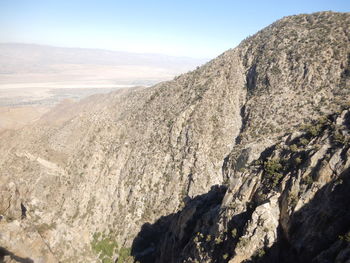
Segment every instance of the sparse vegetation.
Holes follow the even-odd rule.
[[[282,172],[281,174],[282,166],[279,159],[271,159],[264,162],[264,170],[266,174],[269,181],[271,182],[272,186],[273,187],[277,186],[277,185],[283,176]]]
[[[106,263],[113,262],[112,259],[113,255],[115,254],[118,248],[118,244],[117,243],[112,236],[108,236],[102,233],[97,232],[93,236],[93,241],[92,239],[91,246],[92,250],[96,253],[103,263]]]
[[[122,247],[119,252],[119,255],[117,263],[133,263],[134,261],[134,259],[131,255],[131,248],[124,248]]]
[[[231,236],[234,238],[238,237],[237,236],[237,229],[235,228],[233,228],[231,232]]]
[[[290,193],[288,198],[289,200],[290,205],[293,207],[295,207],[297,205],[298,199],[299,199],[297,194],[295,193]]]
[[[289,149],[293,152],[298,152],[298,148],[296,144],[291,144],[293,145],[290,145]]]
[[[274,75],[278,75],[282,73],[282,72],[277,65],[274,65],[271,70],[271,71]]]
[[[306,125],[304,128],[307,133],[308,133],[313,137],[315,137],[319,135],[321,131],[322,126],[320,125],[315,125],[309,124],[311,125]]]
[[[306,146],[309,142],[310,141],[305,138],[301,138],[300,140],[300,144],[304,146]]]
[[[344,242],[350,243],[350,232],[347,233],[343,235],[339,236],[339,240],[346,241]]]
[[[262,258],[265,254],[265,250],[263,248],[259,249],[257,252],[256,250],[255,256],[258,258]]]
[[[219,245],[220,244],[224,241],[222,239],[219,235],[219,237],[216,237],[215,240],[215,244]]]
[[[300,157],[296,157],[295,160],[296,165],[297,164],[301,164],[302,163],[302,159]]]
[[[242,248],[248,245],[249,241],[248,239],[244,237],[240,237],[239,240],[238,247]]]
[[[347,143],[347,138],[338,130],[340,129],[336,129],[333,135],[334,141],[339,144],[344,145]]]
[[[303,183],[309,185],[307,186],[311,186],[312,185],[314,181],[312,176],[310,175],[306,175],[308,176],[305,176],[302,180]]]

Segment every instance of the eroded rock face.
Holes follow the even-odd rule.
[[[7,251],[18,251],[17,246],[5,238],[20,231],[24,235],[37,232],[43,243],[42,256],[47,259],[50,255],[61,262],[111,262],[119,257],[119,262],[131,260],[130,253],[142,262],[241,262],[270,251],[277,258],[290,254],[298,260],[321,257],[321,251],[302,252],[306,244],[317,246],[316,237],[305,235],[302,243],[299,236],[305,231],[297,218],[316,217],[305,210],[305,206],[324,195],[331,198],[333,191],[321,189],[332,189],[338,177],[347,185],[346,177],[348,162],[344,144],[338,145],[333,142],[347,138],[347,113],[337,117],[334,128],[323,126],[320,131],[313,126],[309,127],[309,135],[300,132],[302,125],[339,110],[347,103],[349,97],[350,47],[350,14],[326,12],[289,17],[280,20],[241,43],[237,48],[230,50],[196,70],[152,87],[123,90],[110,94],[90,97],[77,104],[67,104],[59,106],[45,115],[40,121],[19,131],[3,134],[0,140],[0,196],[1,232],[0,246]],[[341,240],[322,252],[346,258],[345,243]],[[280,162],[267,161],[277,159],[295,159],[295,164],[287,172]],[[25,249],[21,257],[31,258],[32,254]],[[261,160],[263,164],[252,166],[253,160]],[[20,230],[10,228],[11,224],[19,225]],[[293,147],[284,153],[283,147]],[[317,133],[312,139],[308,136]]]
[[[134,242],[134,254],[140,262],[284,262],[349,262],[350,223],[350,160],[350,110],[321,119],[312,126],[307,127],[304,133],[284,137],[255,160],[233,175],[241,181],[232,180],[222,198],[216,198],[214,203],[208,201],[205,206],[196,199],[191,200],[183,210],[174,215],[163,229],[162,236],[149,242],[157,242],[157,250],[152,251],[152,256],[144,257],[138,243]],[[201,200],[211,200],[212,192],[200,196]],[[179,230],[178,226],[187,227],[186,234]],[[230,172],[229,160],[224,173]],[[191,211],[201,210],[200,217]],[[142,239],[143,231],[137,237]],[[324,168],[328,171],[326,178]]]
[[[8,223],[0,222],[1,231],[0,238],[1,244],[5,244],[5,246],[12,250],[0,249],[0,256],[1,262],[17,262],[32,263],[36,262],[41,263],[54,263],[59,262],[58,258],[50,251],[50,247],[46,244],[44,229],[38,229],[34,228],[30,225],[26,224],[26,222],[20,222],[16,220]]]

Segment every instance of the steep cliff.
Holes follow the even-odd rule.
[[[249,164],[243,164],[239,171],[233,171],[232,166],[236,161],[229,160],[225,168],[225,173],[231,174],[228,186],[214,187],[207,193],[190,200],[184,209],[159,221],[155,224],[144,227],[135,240],[133,247],[133,253],[140,262],[310,262],[347,262],[350,258],[350,190],[350,110],[345,110],[340,113],[321,118],[309,126],[304,127],[303,132],[298,132],[287,135],[261,153],[260,157]],[[146,244],[154,244],[155,250],[144,253]],[[155,231],[161,228],[160,234]]]
[[[38,122],[19,131],[3,134],[0,140],[0,215],[0,246],[8,257],[28,258],[37,262],[126,262],[134,257],[142,262],[240,262],[257,256],[301,260],[315,258],[322,253],[336,255],[345,254],[348,214],[338,215],[336,211],[346,209],[348,182],[347,176],[348,114],[344,111],[340,116],[330,115],[347,107],[350,91],[350,14],[323,12],[283,18],[196,70],[150,88],[137,88],[88,98],[76,104],[59,106],[47,114]],[[316,211],[329,214],[329,218],[323,222]],[[333,226],[320,241],[321,230]],[[336,234],[341,234],[344,240],[335,240]],[[305,126],[306,133],[295,133]],[[320,223],[317,229],[314,220]]]

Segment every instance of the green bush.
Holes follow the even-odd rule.
[[[122,247],[119,252],[119,255],[117,263],[133,263],[134,261],[133,255],[132,257],[131,254],[131,248],[124,248]]]
[[[309,142],[310,141],[305,138],[301,138],[300,140],[300,144],[304,146],[306,146]]]
[[[267,174],[271,176],[273,176],[279,172],[282,168],[282,165],[281,165],[279,160],[277,159],[270,159],[272,160],[265,161],[264,164],[264,169]]]
[[[222,243],[223,241],[221,237],[217,237],[216,239],[215,237],[215,243],[218,245]]]
[[[316,137],[317,136],[321,133],[322,129],[322,127],[325,125],[322,123],[317,123],[312,124],[309,124],[304,126],[303,129],[305,132],[309,133],[312,137]]]
[[[339,239],[348,243],[350,243],[350,232],[346,233],[345,235],[339,236]]]
[[[314,181],[312,176],[310,175],[307,176],[302,179],[302,182],[310,186],[311,185],[313,184],[313,180]]]
[[[258,258],[262,258],[265,254],[265,250],[263,248],[259,249],[257,252],[256,250],[255,256]]]
[[[272,183],[272,187],[278,186],[277,185],[282,177],[283,177],[283,174],[280,173],[282,169],[282,164],[281,164],[279,159],[272,159],[265,162],[264,163],[264,171],[266,172],[267,176],[267,177]]]
[[[294,193],[291,193],[288,197],[289,202],[292,207],[295,207],[297,204],[299,199],[298,194]]]
[[[232,228],[231,235],[234,239],[235,238],[237,237],[237,230],[235,227],[233,230]]]
[[[300,157],[296,157],[295,159],[295,163],[298,164],[299,164],[303,161],[302,160]]]
[[[113,262],[112,258],[116,251],[118,247],[117,243],[111,236],[107,236],[103,234],[99,233],[95,233],[93,236],[93,239],[91,243],[92,250],[96,253],[103,263],[106,263]]]
[[[309,125],[311,126],[307,126],[306,131],[312,135],[314,137],[319,135],[321,130],[320,128],[321,128],[320,126],[316,125]]]
[[[296,144],[291,144],[293,145],[290,145],[289,149],[293,152],[297,152],[298,150],[298,148]]]
[[[343,144],[342,145],[346,144],[346,137],[343,135],[337,130],[337,132],[336,130],[333,136],[335,142],[339,144]]]

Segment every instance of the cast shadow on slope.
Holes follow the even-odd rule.
[[[27,263],[34,263],[34,261],[32,259],[28,258],[23,258],[16,255],[2,247],[0,247],[0,262],[5,262],[5,257],[9,257],[12,263],[12,260],[14,260],[14,262]]]
[[[307,204],[291,215],[289,233],[285,233],[279,226],[277,240],[271,248],[266,248],[263,256],[255,257],[245,262],[285,262],[289,263],[320,262],[335,262],[336,257],[342,263],[350,258],[350,241],[343,237],[350,233],[350,168],[340,174],[338,178],[323,186]],[[221,204],[227,188],[223,186],[213,186],[208,193],[198,196],[188,201],[183,209],[176,213],[162,217],[153,224],[146,223],[134,240],[131,253],[139,263],[164,262],[174,263],[190,257],[194,259],[198,257],[193,241],[198,233],[205,233],[210,228],[215,234],[222,211]],[[227,225],[229,231],[234,226],[237,230],[237,238],[228,238],[218,245],[212,244],[212,240],[208,242],[203,247],[211,258],[209,262],[227,263],[234,253],[232,249],[235,245],[254,209],[252,208],[244,213],[233,217]],[[222,258],[224,254],[230,255],[226,258]]]
[[[270,248],[265,249],[265,256],[254,258],[245,262],[284,262],[288,263],[321,262],[334,262],[337,256],[341,263],[350,258],[350,246],[349,241],[341,239],[350,231],[350,170],[346,169],[338,178],[337,183],[333,181],[322,187],[310,202],[292,215],[290,219],[290,228],[287,235],[279,226],[277,242]],[[208,193],[198,196],[187,202],[186,206],[177,213],[162,217],[153,224],[146,223],[134,240],[131,253],[139,263],[168,262],[181,262],[182,256],[196,258],[191,240],[196,236],[197,231],[203,231],[203,226],[213,229],[217,224],[220,217],[220,206],[226,190],[225,186],[214,186]],[[227,239],[217,247],[208,246],[208,251],[211,256],[211,262],[227,263],[233,255],[228,249],[234,247],[235,241],[231,239]],[[237,228],[240,236],[243,225],[239,227],[238,222],[245,222],[251,215],[251,211],[244,214],[235,216],[232,220]],[[229,257],[225,259],[221,256],[225,253],[229,253]]]
[[[210,218],[218,218],[220,210],[219,208],[226,191],[226,186],[214,185],[209,192],[198,196],[191,199],[187,200],[184,208],[178,212],[160,218],[153,224],[146,223],[142,226],[141,230],[133,241],[131,253],[135,260],[141,263],[166,262],[172,262],[179,257],[179,252],[183,251],[185,247],[189,242],[191,238],[195,235],[197,222],[202,219],[202,217],[210,211],[212,212]],[[173,246],[170,253],[161,253],[163,246],[169,247],[169,243]],[[210,221],[211,225],[216,225],[216,222]]]

